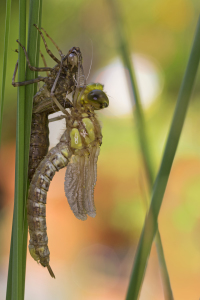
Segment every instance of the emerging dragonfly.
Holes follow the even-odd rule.
[[[49,254],[46,221],[46,201],[47,193],[50,183],[56,171],[67,166],[65,181],[65,192],[70,206],[75,216],[81,220],[86,220],[87,216],[95,217],[96,211],[94,204],[94,188],[96,183],[97,173],[97,161],[102,141],[101,127],[93,110],[105,109],[109,104],[109,100],[103,90],[103,85],[96,83],[86,84],[85,76],[82,78],[82,74],[79,63],[78,73],[79,75],[76,89],[73,95],[73,100],[70,109],[70,113],[63,109],[64,115],[66,119],[66,129],[57,145],[49,151],[45,158],[42,160],[33,176],[29,189],[27,206],[29,231],[30,235],[29,250],[32,257],[43,266],[47,268],[51,276],[55,276],[49,264],[50,259]],[[85,82],[81,86],[81,77]]]
[[[35,78],[35,79],[22,82],[15,82],[15,78],[18,66],[18,62],[17,62],[14,73],[12,83],[14,87],[31,84],[41,81],[45,82],[44,84],[35,95],[33,99],[33,106],[32,119],[30,143],[29,160],[29,180],[31,180],[34,173],[40,162],[48,152],[49,142],[48,115],[53,113],[59,110],[63,110],[63,107],[71,107],[72,103],[65,96],[74,90],[77,83],[78,70],[83,73],[82,64],[82,56],[79,48],[77,46],[70,49],[67,55],[63,55],[61,50],[59,48],[46,32],[44,29],[43,29],[48,38],[51,40],[58,50],[61,57],[61,61],[55,57],[51,51],[49,50],[41,30],[35,25],[43,40],[47,52],[50,56],[57,64],[52,68],[48,67],[38,68],[31,66],[28,55],[25,49],[17,39],[17,41],[24,51],[29,68],[34,71],[47,72],[47,76]],[[43,57],[45,67],[46,63]]]

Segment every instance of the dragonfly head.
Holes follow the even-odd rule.
[[[108,107],[109,103],[109,100],[107,96],[103,90],[103,85],[98,83],[92,83],[87,85],[79,100],[80,104],[83,105],[87,105],[87,104],[91,105],[94,109],[95,110],[99,110]]]
[[[63,60],[63,66],[66,67],[70,66],[72,70],[75,66],[77,68],[78,63],[78,59],[76,54],[74,53],[70,53],[70,54],[65,56]]]
[[[80,48],[78,47],[75,47],[71,48],[66,56],[64,56],[63,61],[63,66],[65,67],[69,67],[71,70],[75,68],[77,71],[78,67],[78,63],[80,62],[81,64],[82,60],[82,56],[80,50]]]

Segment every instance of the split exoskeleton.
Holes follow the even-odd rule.
[[[67,166],[64,187],[68,202],[75,216],[81,220],[86,220],[87,216],[95,217],[96,213],[94,202],[94,188],[96,183],[97,173],[97,161],[102,141],[101,127],[96,117],[94,110],[102,109],[108,106],[109,101],[103,90],[103,86],[98,83],[87,84],[84,76],[79,54],[77,54],[78,67],[76,81],[76,87],[73,93],[73,99],[67,112],[60,103],[59,108],[65,114],[55,119],[66,118],[66,129],[57,145],[49,151],[47,155],[41,161],[34,174],[29,188],[27,204],[28,222],[30,238],[29,245],[29,250],[32,257],[43,266],[47,267],[51,276],[55,276],[49,264],[50,258],[50,253],[48,247],[48,242],[46,222],[46,200],[50,182],[57,171]],[[56,104],[59,100],[53,99]]]
[[[47,52],[50,56],[57,64],[52,68],[47,67],[39,68],[31,66],[27,53],[25,49],[17,39],[17,41],[24,51],[29,68],[34,71],[47,72],[47,76],[35,78],[35,79],[22,82],[15,82],[15,78],[18,66],[18,62],[17,62],[13,76],[12,85],[16,87],[19,86],[31,84],[42,81],[44,84],[39,90],[33,98],[32,122],[31,129],[29,160],[29,171],[28,175],[30,182],[37,167],[42,159],[44,158],[48,151],[49,143],[49,139],[48,116],[53,113],[62,109],[71,107],[71,102],[65,97],[74,90],[77,83],[78,72],[82,72],[82,56],[79,48],[75,47],[71,48],[65,57],[58,47],[45,31],[46,35],[54,43],[60,54],[62,60],[57,59],[48,48],[41,30],[35,25],[34,25],[38,30],[43,40]]]

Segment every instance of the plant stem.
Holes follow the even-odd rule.
[[[115,22],[116,38],[124,65],[124,66],[128,71],[127,82],[130,82],[132,90],[131,91],[131,98],[135,107],[134,111],[134,115],[136,119],[138,138],[139,142],[146,173],[149,187],[149,192],[151,192],[153,185],[154,181],[154,177],[153,166],[151,157],[149,149],[147,136],[143,112],[139,93],[137,85],[136,78],[129,52],[127,39],[125,37],[125,33],[123,29],[121,17],[114,1],[110,0],[109,1],[112,7],[113,18]],[[173,300],[173,295],[166,263],[160,235],[158,230],[155,240],[157,252],[158,255],[163,287],[165,298],[165,300]]]
[[[32,100],[37,88],[30,85],[25,88],[25,85],[18,88],[17,120],[16,152],[15,190],[15,196],[13,220],[9,268],[7,286],[7,291],[6,300],[20,300],[24,299],[26,262],[27,238],[26,200],[28,181],[27,179],[28,175],[28,165],[29,151],[30,135],[32,115]],[[30,52],[29,50],[28,53],[32,64],[36,66],[38,62],[39,52],[38,42],[39,38],[37,32],[33,26],[34,23],[41,24],[41,14],[42,0],[31,0],[30,3],[29,26],[29,45],[31,44]],[[19,38],[22,45],[26,45],[26,0],[20,0],[19,14],[20,23]],[[29,69],[27,67],[27,73],[25,78],[25,58],[23,50],[19,46],[19,64],[18,73],[19,81],[27,80],[30,75]]]
[[[179,94],[178,99],[173,118],[167,141],[162,161],[154,186],[150,208],[144,224],[138,247],[136,252],[132,274],[126,299],[129,300],[134,300],[138,299],[139,294],[144,276],[148,258],[150,253],[151,247],[157,228],[157,221],[159,212],[165,191],[178,144],[185,118],[188,106],[198,67],[200,55],[200,19],[199,19],[192,49],[186,71],[182,83]]]
[[[11,0],[7,0],[6,3],[6,11],[5,26],[5,30],[4,45],[3,64],[2,84],[1,94],[0,109],[0,146],[1,144],[1,134],[2,130],[3,114],[4,101],[5,89],[6,76],[7,64],[8,43],[9,37],[10,22],[11,8]]]

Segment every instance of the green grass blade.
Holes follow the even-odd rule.
[[[15,176],[15,196],[14,209],[12,233],[12,237],[10,255],[10,259],[11,267],[9,264],[9,270],[7,288],[7,294],[6,299],[22,299],[23,295],[24,284],[22,277],[23,272],[22,263],[22,259],[23,255],[22,251],[23,235],[23,215],[25,199],[24,188],[24,175],[23,177],[24,169],[24,126],[25,88],[21,86],[18,90],[17,112],[16,141],[16,153]],[[25,43],[26,37],[26,0],[20,2],[20,27],[19,36],[23,43]],[[19,71],[18,75],[19,81],[25,80],[25,64],[24,55],[19,48]]]
[[[15,199],[13,220],[11,244],[7,289],[6,300],[20,300],[24,299],[25,277],[26,260],[27,240],[27,231],[26,208],[27,180],[30,133],[32,114],[32,99],[36,89],[32,88],[32,94],[28,93],[29,97],[27,101],[27,87],[22,86],[18,90],[17,121],[16,159],[15,186]],[[22,44],[26,45],[25,33],[26,23],[26,0],[20,0],[20,22],[19,39]],[[31,24],[34,23],[41,23],[41,0],[35,1],[30,1],[30,12],[29,16]],[[18,72],[19,81],[25,81],[25,59],[23,50],[19,46],[19,67]],[[29,30],[29,40],[33,39],[32,43],[36,45],[38,44],[38,36],[30,32],[33,30]],[[37,55],[34,46],[29,52],[30,57],[32,51],[32,56],[38,57],[38,52]],[[35,60],[30,62],[35,66]]]
[[[14,229],[13,227],[15,223],[14,220],[14,215],[13,213],[13,217],[12,232],[10,248],[9,265],[8,271],[7,286],[6,296],[6,300],[10,300],[12,297],[12,273],[13,267],[12,269],[13,261],[13,235]]]
[[[198,67],[200,55],[200,19],[199,19],[192,49],[186,71],[184,76],[179,94],[178,99],[173,118],[167,141],[164,153],[159,172],[154,185],[149,213],[146,218],[135,257],[133,269],[126,300],[134,300],[138,299],[139,294],[144,276],[148,258],[150,253],[151,247],[157,228],[157,221],[160,208],[167,184],[171,168],[178,144],[186,114],[194,82]]]
[[[1,135],[2,129],[3,111],[4,102],[5,88],[6,77],[7,61],[8,45],[9,33],[10,23],[11,5],[11,0],[7,0],[6,3],[6,11],[5,26],[5,30],[4,45],[3,64],[2,84],[1,94],[0,109],[0,146],[1,144]]]
[[[39,59],[40,37],[36,29],[32,24],[39,24],[41,27],[42,7],[42,0],[30,0],[29,19],[28,42],[27,50],[29,57],[30,61],[33,66],[38,66]],[[25,119],[25,145],[24,168],[24,180],[27,184],[25,192],[27,195],[29,185],[28,180],[28,164],[29,158],[30,136],[31,129],[32,111],[32,105],[33,97],[37,90],[37,84],[32,84],[25,87],[26,94],[25,111],[26,118]],[[26,267],[26,261],[27,239],[28,226],[27,223],[27,216],[26,205],[24,208],[24,217],[25,215],[24,224],[24,232],[23,249],[24,255],[23,264],[24,270]],[[27,66],[26,78],[27,80],[32,79],[37,77],[37,73],[31,71]],[[25,279],[25,272],[24,274],[24,281]]]
[[[139,143],[146,172],[149,186],[149,190],[151,191],[153,187],[154,177],[153,166],[149,149],[143,112],[140,97],[138,90],[135,74],[132,62],[130,58],[130,54],[128,48],[128,44],[122,24],[121,17],[117,9],[116,2],[109,0],[109,4],[111,5],[113,17],[115,23],[116,37],[123,62],[125,67],[128,71],[129,75],[128,82],[130,81],[133,95],[132,99],[134,103],[135,107],[134,114],[136,119]],[[158,255],[164,293],[166,300],[173,300],[173,295],[166,263],[163,250],[161,239],[159,231],[158,231],[155,239],[156,247]]]
[[[3,61],[2,83],[1,95],[0,108],[0,146],[1,144],[1,136],[2,130],[3,112],[4,103],[5,87],[6,78],[7,62],[8,45],[9,35],[10,22],[11,6],[11,0],[7,0],[6,3],[6,8],[5,27],[4,48]],[[9,260],[9,264],[10,274],[12,274],[12,255],[11,255]],[[11,298],[11,289],[8,289],[7,292],[8,293],[10,298]],[[11,243],[11,249],[14,249],[13,248],[12,241]],[[12,254],[12,250],[11,251]]]

